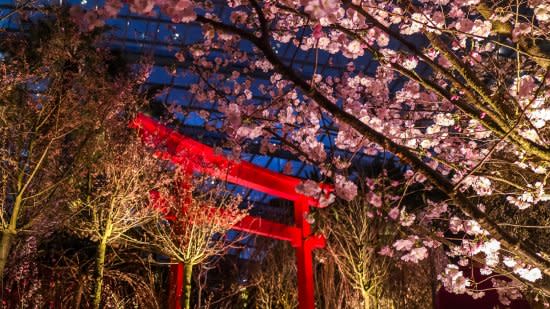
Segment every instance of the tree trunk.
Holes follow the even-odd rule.
[[[80,309],[81,307],[82,294],[83,294],[84,283],[81,281],[83,280],[82,277],[79,281],[79,286],[76,297],[75,304],[74,308],[76,309]]]
[[[107,238],[105,234],[98,246],[96,261],[95,281],[94,290],[93,308],[98,309],[100,308],[101,298],[103,279],[104,266],[105,260],[105,256],[107,244]]]
[[[14,204],[13,209],[8,226],[2,232],[2,238],[0,242],[0,280],[3,280],[5,267],[7,263],[13,239],[16,233],[18,215],[21,208],[22,202],[22,197],[21,193],[16,196]]]
[[[14,234],[13,232],[8,229],[7,229],[2,232],[2,238],[0,244],[0,280],[3,279],[4,274],[4,270],[7,262],[11,246]]]
[[[184,269],[184,308],[186,309],[190,309],[191,288],[192,286],[192,272],[193,264],[189,263],[186,263]]]
[[[366,292],[364,288],[363,288],[361,292],[363,299],[363,305],[364,309],[369,309],[371,308],[370,301],[370,297],[368,293],[369,292]]]

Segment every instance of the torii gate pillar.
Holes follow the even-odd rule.
[[[325,238],[321,235],[311,235],[311,229],[309,224],[306,220],[309,212],[309,205],[307,199],[302,199],[294,202],[294,213],[295,229],[289,229],[290,232],[298,231],[300,233],[287,233],[291,244],[295,249],[295,256],[297,268],[298,294],[299,309],[315,309],[314,285],[313,258],[312,253],[314,249],[325,247]],[[170,309],[180,309],[183,286],[183,281],[184,263],[179,263],[170,266],[170,278],[169,305]],[[243,224],[235,225],[235,229],[269,237],[269,229],[278,228],[269,221],[258,219],[254,220],[255,224],[250,224],[249,217],[245,217]],[[275,238],[280,239],[282,235],[279,233]]]
[[[306,220],[309,210],[309,206],[306,200],[302,199],[294,202],[294,216],[295,226],[299,228],[302,232],[299,242],[296,247],[295,252],[297,268],[298,291],[299,305],[299,309],[314,309],[314,279],[312,259],[312,242],[309,238],[311,229],[309,224]]]
[[[184,263],[179,263],[170,265],[169,284],[169,298],[168,300],[170,309],[182,309],[181,303],[181,299],[183,294]]]

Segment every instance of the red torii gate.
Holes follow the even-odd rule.
[[[285,225],[272,221],[250,216],[245,217],[235,225],[233,229],[275,239],[289,241],[296,250],[296,257],[298,281],[299,309],[314,309],[314,277],[312,261],[312,249],[325,247],[325,238],[321,235],[312,235],[310,226],[306,221],[310,206],[315,207],[321,207],[318,200],[296,192],[296,187],[300,184],[301,180],[297,178],[277,173],[245,161],[237,162],[228,159],[224,156],[215,152],[212,148],[183,135],[159,123],[155,120],[143,114],[139,114],[133,122],[132,127],[140,129],[140,133],[144,141],[151,146],[156,148],[155,154],[160,158],[169,160],[188,171],[203,173],[237,185],[263,192],[274,196],[292,201],[294,205],[294,226]],[[169,298],[170,308],[177,309],[181,308],[181,299],[183,284],[183,264],[172,265],[170,277],[171,293]],[[325,193],[332,192],[332,187],[324,184],[319,184]]]

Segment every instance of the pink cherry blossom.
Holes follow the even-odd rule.
[[[402,256],[401,259],[406,262],[417,263],[422,260],[428,257],[428,250],[424,247],[417,247],[419,248],[414,248],[408,253]]]
[[[318,186],[320,185],[314,181],[310,180],[305,180],[296,187],[296,192],[299,193],[303,194],[307,196],[314,196],[314,197],[320,194],[322,189]]]
[[[143,14],[147,14],[151,13],[155,5],[154,1],[152,0],[130,0],[129,2],[130,10],[135,13]]]
[[[395,220],[399,217],[400,213],[399,207],[395,207],[391,209],[388,213],[388,215],[391,219]]]
[[[394,248],[398,251],[409,251],[413,248],[414,242],[413,240],[409,239],[400,239],[396,241],[395,241],[393,245]]]
[[[459,270],[459,267],[453,264],[448,264],[445,269],[443,274],[437,276],[439,280],[440,280],[447,291],[457,294],[464,294],[469,286],[471,286],[471,281],[463,276],[463,272]]]
[[[335,182],[335,186],[336,194],[342,198],[348,201],[351,201],[357,194],[357,186],[351,181],[347,180],[344,176],[340,175],[336,175]]]
[[[521,277],[527,280],[527,281],[534,282],[537,280],[542,279],[542,274],[539,268],[529,268],[531,269],[523,268],[519,268],[514,270],[514,272],[518,274]]]
[[[516,25],[515,26],[512,32],[512,39],[515,43],[516,42],[520,39],[519,38],[525,35],[530,33],[532,30],[531,25],[527,23],[520,23]]]
[[[387,246],[383,246],[378,253],[379,254],[384,256],[393,257],[394,252],[393,251],[391,247]]]
[[[513,281],[512,282],[495,278],[491,278],[491,282],[493,286],[496,290],[500,301],[503,305],[507,306],[511,305],[511,301],[513,300],[522,298],[522,295],[518,287],[519,287],[518,283]]]
[[[452,233],[456,233],[455,234],[463,230],[463,221],[459,218],[455,216],[449,219],[449,229]]]
[[[468,220],[464,222],[464,230],[467,234],[472,235],[478,235],[483,233],[484,232],[480,225],[476,221],[472,220]]]
[[[369,192],[368,194],[367,192],[367,200],[369,204],[373,206],[378,208],[382,206],[382,200],[381,196],[373,192]]]

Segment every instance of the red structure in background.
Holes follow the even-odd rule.
[[[296,250],[296,258],[298,278],[299,309],[314,309],[314,277],[312,261],[312,249],[325,247],[325,238],[321,235],[312,235],[310,225],[305,221],[310,207],[320,207],[319,202],[315,199],[296,192],[296,186],[300,185],[301,179],[277,173],[244,161],[238,162],[230,160],[210,147],[184,136],[143,114],[139,114],[131,125],[139,130],[144,142],[155,148],[155,155],[163,159],[169,160],[190,173],[196,172],[206,174],[231,183],[266,193],[270,195],[289,200],[294,203],[294,225],[290,226],[251,216],[247,216],[235,225],[233,229],[279,240],[289,241]],[[170,276],[170,294],[169,301],[171,309],[181,308],[181,300],[183,284],[183,264],[176,264],[171,267]],[[332,187],[322,184],[320,186],[326,194],[332,191]]]

